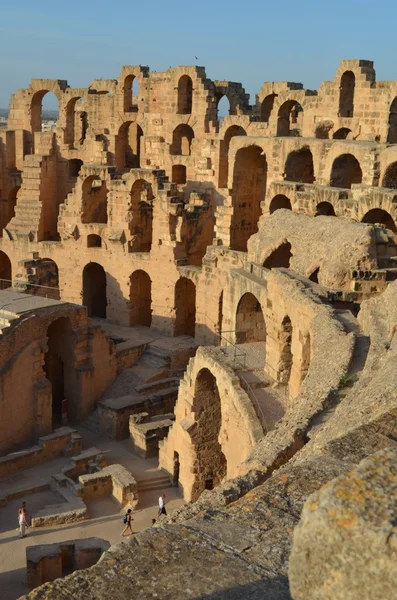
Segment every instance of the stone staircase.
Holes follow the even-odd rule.
[[[144,492],[156,490],[160,491],[172,487],[169,477],[164,473],[159,472],[158,474],[154,474],[146,478],[137,481],[138,489],[138,493],[140,494]]]

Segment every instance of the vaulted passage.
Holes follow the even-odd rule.
[[[106,282],[106,274],[104,268],[97,263],[91,262],[84,267],[83,274],[83,305],[87,307],[89,317],[106,318],[107,299],[106,292],[107,283]]]
[[[375,208],[367,212],[362,219],[362,222],[366,223],[379,224],[383,225],[387,228],[394,232],[397,232],[396,224],[394,220],[390,214],[386,211],[382,209]]]
[[[277,136],[300,136],[303,122],[303,108],[296,100],[290,100],[283,103],[279,109],[277,127]]]
[[[270,254],[268,258],[264,261],[263,266],[268,269],[277,268],[289,268],[290,264],[290,258],[292,257],[291,248],[291,244],[287,241],[283,243]]]
[[[257,342],[266,340],[266,329],[261,304],[253,294],[249,293],[245,293],[240,300],[237,307],[236,316],[236,343]]]
[[[291,152],[288,156],[285,166],[285,179],[289,181],[308,183],[314,183],[314,176],[313,157],[310,149],[306,147],[296,151]]]
[[[62,418],[62,403],[64,399],[71,403],[71,411],[73,415],[74,384],[74,353],[73,334],[71,324],[69,318],[61,317],[55,321],[48,327],[47,334],[47,349],[44,359],[44,370],[47,378],[50,382],[52,387],[52,421],[53,427],[61,426]]]
[[[258,223],[261,213],[261,208],[260,203],[264,200],[266,187],[267,173],[267,165],[266,158],[261,148],[257,146],[251,146],[239,149],[236,154],[233,177],[232,200],[233,198],[233,212],[231,224],[230,239],[230,245],[232,249],[242,251],[247,251],[247,241],[258,229]]]
[[[354,113],[354,102],[355,80],[355,74],[351,71],[346,71],[342,76],[340,86],[339,109],[339,116],[344,118],[349,117],[353,117]]]
[[[350,189],[353,184],[360,184],[362,181],[362,171],[358,161],[352,154],[343,154],[336,158],[333,163],[331,174],[330,186]]]
[[[153,203],[154,197],[151,184],[141,179],[133,183],[130,195],[130,204],[128,214],[128,221],[131,238],[129,245],[129,252],[150,252],[152,243],[153,221]]]
[[[222,421],[221,402],[219,392],[215,378],[208,369],[204,368],[198,374],[196,379],[193,403],[193,409],[196,425],[191,430],[191,440],[195,450],[194,481],[192,496],[193,502],[207,488],[211,489],[221,483],[227,473],[227,462],[218,439],[220,433]]]
[[[220,150],[219,173],[219,188],[227,188],[228,186],[229,164],[229,160],[228,156],[231,139],[236,136],[245,136],[246,134],[245,130],[241,126],[233,125],[226,130],[224,138],[220,143]]]
[[[177,281],[175,288],[175,309],[176,313],[175,318],[174,335],[188,335],[194,337],[195,333],[196,311],[196,286],[190,279],[183,277]]]
[[[107,223],[107,192],[106,181],[103,181],[98,177],[94,175],[85,179],[82,186],[82,208],[81,223]]]
[[[140,325],[150,327],[152,316],[151,305],[152,301],[151,296],[151,280],[148,274],[142,270],[137,270],[130,276],[130,305],[129,322],[130,326]]]
[[[394,162],[387,167],[382,183],[383,187],[385,187],[393,189],[397,189],[397,162]]]
[[[276,210],[281,209],[293,210],[292,209],[291,202],[289,198],[286,196],[281,194],[277,194],[272,200],[270,204],[269,209],[270,214],[273,214]]]

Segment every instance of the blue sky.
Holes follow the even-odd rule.
[[[332,79],[340,60],[344,58],[360,58],[374,60],[378,79],[397,80],[396,40],[397,0],[278,0],[251,0],[247,2],[232,0],[204,0],[193,2],[186,0],[112,0],[66,0],[62,2],[43,0],[2,0],[0,30],[0,107],[8,106],[11,93],[27,85],[32,77],[67,79],[72,87],[86,87],[93,78],[117,78],[123,64],[147,64],[153,72],[182,64],[195,64],[194,56],[198,57],[198,64],[206,67],[207,75],[213,79],[225,79],[242,82],[252,101],[264,81],[280,80],[301,81],[307,88],[317,88],[322,80]]]

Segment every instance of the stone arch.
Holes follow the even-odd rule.
[[[230,142],[233,137],[238,136],[246,136],[246,132],[241,126],[235,125],[231,125],[226,131],[223,139],[220,143],[219,173],[219,188],[228,188],[229,164],[229,152]]]
[[[191,145],[194,138],[194,132],[190,125],[182,124],[177,126],[173,133],[173,137],[172,142],[170,149],[170,155],[182,155],[187,156],[191,155]]]
[[[144,270],[135,270],[130,277],[130,297],[129,320],[129,325],[134,326],[139,325],[149,327],[151,326],[152,315],[152,311],[151,307],[152,303],[151,288],[152,282],[150,277]]]
[[[395,233],[397,232],[396,224],[392,216],[385,210],[378,208],[373,208],[366,213],[360,221],[364,223],[379,224],[383,225]]]
[[[246,292],[240,299],[236,311],[236,323],[235,327],[236,331],[235,336],[237,344],[245,343],[266,341],[266,328],[262,308],[260,303],[252,293]]]
[[[47,350],[44,356],[44,371],[47,379],[51,384],[52,424],[54,428],[62,424],[62,415],[63,401],[67,400],[67,414],[68,418],[72,418],[76,416],[77,408],[74,404],[75,395],[74,343],[72,326],[69,318],[65,317],[60,317],[51,323],[47,330]]]
[[[59,100],[56,94],[51,90],[46,89],[44,90],[37,91],[32,95],[31,106],[31,125],[32,133],[43,131],[43,117],[42,113],[43,103],[43,98],[48,94],[53,95],[56,99],[59,113]]]
[[[353,184],[360,184],[362,181],[362,172],[359,161],[351,154],[343,154],[334,159],[331,171],[330,184],[332,187],[345,188],[350,189]]]
[[[102,239],[100,235],[94,234],[90,234],[88,235],[87,236],[87,246],[88,248],[92,248],[94,247],[98,248],[102,247]]]
[[[232,114],[231,105],[230,101],[227,95],[225,94],[220,94],[222,95],[217,95],[217,119],[223,119],[224,117]]]
[[[389,165],[386,170],[383,178],[382,185],[384,187],[393,189],[397,189],[397,162],[394,162]]]
[[[339,104],[339,117],[345,118],[349,118],[354,116],[354,103],[355,81],[355,74],[351,71],[345,71],[342,75],[340,83]]]
[[[127,121],[120,126],[117,136],[116,141],[115,158],[117,170],[122,171],[125,169],[140,168],[141,156],[141,150],[143,131],[139,124],[133,121]]]
[[[314,182],[314,170],[312,153],[309,147],[304,147],[289,153],[285,165],[285,180],[310,184]]]
[[[292,210],[292,207],[290,199],[286,196],[282,194],[277,194],[271,201],[269,207],[269,213],[272,214],[277,210],[279,209],[283,209]]]
[[[172,168],[172,182],[178,184],[186,184],[186,166],[184,165],[173,165]]]
[[[184,335],[195,336],[196,308],[196,287],[192,280],[182,276],[176,283],[175,288],[175,317],[174,334],[175,336]]]
[[[12,284],[12,269],[11,262],[8,256],[4,251],[0,251],[0,289],[4,289],[10,287]]]
[[[343,127],[334,132],[333,137],[333,139],[347,139],[348,135],[351,134],[351,130],[348,128]]]
[[[299,136],[303,120],[303,107],[295,100],[288,100],[280,106],[278,113],[277,130],[277,137],[290,136]]]
[[[137,112],[138,108],[139,80],[135,74],[128,74],[124,80],[123,91],[123,102],[124,112]]]
[[[69,145],[70,149],[74,147],[79,143],[79,139],[76,139],[79,128],[76,122],[77,118],[76,109],[76,103],[80,101],[82,97],[78,96],[77,97],[71,98],[68,102],[65,109],[66,115],[66,124],[64,132],[64,143]]]
[[[389,111],[388,128],[387,143],[392,144],[397,144],[397,96],[391,103]]]
[[[108,218],[107,213],[107,190],[106,181],[101,179],[95,175],[91,175],[85,179],[82,185],[82,205],[81,222],[85,224],[92,223],[107,223]]]
[[[128,221],[129,231],[131,235],[130,252],[150,252],[152,244],[153,224],[153,201],[154,197],[151,184],[145,180],[139,179],[133,183],[130,194],[130,202],[128,214]]]
[[[260,107],[260,121],[263,122],[268,123],[270,119],[272,112],[274,104],[275,99],[278,95],[274,93],[266,96],[263,100]]]
[[[315,216],[336,216],[336,214],[333,206],[330,202],[325,201],[318,203],[316,206],[316,211]]]
[[[291,249],[291,244],[286,240],[276,248],[276,249],[272,251],[270,255],[264,260],[263,267],[268,269],[277,268],[290,268],[290,260],[292,256]]]
[[[196,378],[192,409],[195,419],[195,424],[189,431],[195,452],[194,479],[192,494],[193,501],[208,487],[214,487],[221,483],[227,472],[227,462],[219,442],[222,420],[221,401],[216,379],[206,367],[199,371]],[[211,479],[211,485],[208,484]]]
[[[20,189],[20,186],[15,186],[9,191],[7,201],[7,225],[15,215],[15,209],[17,202],[17,195]]]
[[[262,149],[259,146],[254,145],[242,148],[236,152],[233,176],[232,196],[233,208],[230,236],[230,247],[235,250],[242,251],[247,251],[247,241],[252,235],[258,231],[258,222],[261,215],[261,203],[265,198],[267,175],[267,161]]]
[[[177,91],[178,92],[177,105],[177,114],[192,114],[193,88],[193,82],[190,76],[184,75],[179,79]]]
[[[68,162],[68,169],[69,179],[74,180],[76,180],[80,172],[81,168],[84,164],[82,160],[78,159],[70,159]]]
[[[106,318],[107,302],[107,295],[106,291],[107,285],[105,269],[99,264],[95,262],[90,262],[84,267],[83,274],[83,305],[87,307],[88,317]]]

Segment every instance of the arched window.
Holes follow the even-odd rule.
[[[351,71],[347,71],[342,74],[340,85],[339,108],[339,116],[344,118],[349,117],[353,117],[354,113],[354,102],[355,80],[355,74]]]
[[[279,194],[274,197],[271,202],[269,208],[269,213],[272,214],[277,210],[279,209],[283,209],[292,210],[291,202],[289,198],[285,195]]]
[[[316,212],[315,216],[336,216],[334,208],[332,204],[326,201],[324,201],[317,204],[316,208]]]
[[[262,308],[260,303],[252,293],[245,293],[241,298],[238,304],[236,312],[236,343],[239,344],[244,343],[266,341],[266,328]]]
[[[153,223],[153,203],[154,197],[151,184],[142,179],[135,181],[131,189],[130,197],[131,199],[128,214],[128,221],[129,231],[131,235],[131,240],[129,246],[129,252],[150,252],[152,243]]]
[[[106,274],[104,269],[99,263],[91,262],[84,267],[83,274],[83,305],[87,307],[88,317],[106,318],[107,300],[106,287],[107,289]]]
[[[331,174],[330,184],[332,187],[345,188],[350,189],[353,184],[360,184],[362,181],[362,171],[358,161],[352,154],[343,154],[336,158],[333,163]]]
[[[333,135],[333,139],[346,139],[351,132],[352,131],[348,128],[339,128]]]
[[[184,75],[179,79],[178,86],[178,101],[177,114],[192,114],[193,85],[192,79],[188,75]]]
[[[75,135],[78,131],[78,127],[76,127],[76,105],[81,98],[80,97],[76,97],[69,100],[66,107],[66,126],[65,130],[64,139],[65,144],[69,144],[70,148],[76,147],[79,142],[79,138],[75,139],[79,136]]]
[[[362,219],[362,222],[367,223],[375,224],[379,224],[383,225],[395,233],[397,232],[397,228],[394,220],[390,214],[386,211],[379,208],[375,208],[367,212]]]
[[[141,148],[143,132],[142,128],[135,122],[128,121],[128,122],[123,123],[119,130],[116,140],[116,146],[115,157],[117,170],[121,172],[125,169],[140,168],[141,152]]]
[[[87,237],[87,247],[90,248],[100,248],[102,245],[102,237],[96,234],[89,234]]]
[[[190,126],[181,124],[174,130],[173,135],[173,139],[172,144],[170,148],[170,153],[173,155],[183,155],[187,156],[191,154],[191,144],[194,137],[194,131]]]
[[[230,103],[226,95],[220,95],[217,104],[217,118],[218,120],[222,120],[226,115],[227,117],[230,113],[231,115],[230,108]]]
[[[394,162],[387,167],[382,183],[383,187],[394,189],[397,189],[397,162]]]
[[[219,188],[226,188],[228,185],[228,177],[229,173],[228,162],[229,164],[228,158],[230,143],[232,138],[236,136],[246,136],[246,132],[241,126],[233,125],[227,129],[225,133],[224,138],[220,143],[220,150],[219,173]]]
[[[139,83],[138,79],[135,75],[131,74],[125,78],[124,83],[124,112],[137,112],[139,106],[138,102],[139,88]]]
[[[42,90],[35,93],[32,98],[31,107],[31,121],[32,133],[36,132],[45,131],[50,132],[55,130],[57,121],[59,117],[59,111],[58,100],[54,93],[47,90]]]
[[[152,318],[152,311],[151,306],[152,302],[151,291],[151,280],[148,274],[142,270],[137,270],[130,276],[130,298],[129,325],[132,326],[138,325],[150,327]]]
[[[195,336],[196,308],[196,286],[190,279],[183,277],[177,281],[175,288],[175,319],[174,334],[175,336],[184,335]]]
[[[186,184],[186,166],[182,165],[173,165],[172,168],[172,182],[178,184]]]
[[[314,176],[313,157],[309,148],[305,147],[295,151],[293,151],[288,155],[285,166],[285,180],[310,184],[314,182]]]
[[[273,109],[275,99],[277,96],[277,94],[270,94],[264,98],[261,104],[260,117],[260,121],[263,122],[268,123]]]
[[[278,112],[277,131],[277,136],[300,136],[303,123],[303,107],[296,101],[290,100],[283,103],[280,107]]]
[[[92,175],[85,179],[82,186],[82,206],[81,223],[107,223],[107,190],[106,181],[102,181],[98,176]]]

